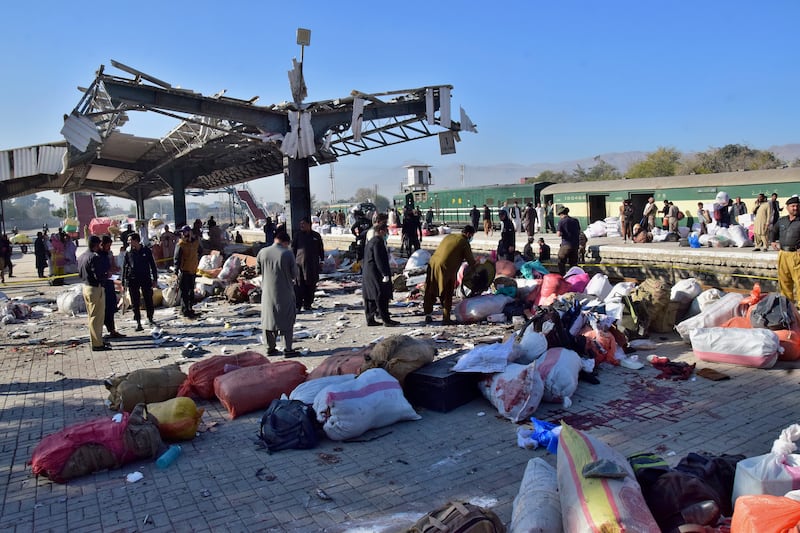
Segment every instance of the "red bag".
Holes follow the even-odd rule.
[[[205,399],[214,399],[214,379],[223,374],[226,365],[248,367],[266,364],[270,361],[262,354],[252,351],[247,351],[228,356],[218,355],[191,365],[186,379],[178,391],[178,396],[187,396]]]
[[[266,408],[274,400],[280,398],[282,394],[289,395],[298,385],[306,380],[307,370],[303,364],[297,361],[281,361],[252,367],[235,370],[219,376],[214,379],[214,392],[230,414],[232,419],[252,411]]]
[[[350,350],[342,350],[335,352],[324,359],[321,364],[312,370],[307,379],[311,380],[329,376],[349,374],[359,374],[362,365],[370,354],[374,345],[369,345],[356,351]]]
[[[121,423],[114,422],[111,417],[104,417],[74,424],[43,438],[34,450],[30,462],[33,474],[37,476],[42,475],[57,483],[63,483],[70,479],[101,470],[118,468],[125,464],[141,458],[154,458],[163,444],[155,420],[147,417],[142,404],[129,413],[120,413]]]

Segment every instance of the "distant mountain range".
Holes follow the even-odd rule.
[[[572,171],[579,165],[585,168],[591,168],[601,159],[624,172],[633,164],[645,158],[648,152],[632,151],[607,153],[581,159],[551,163],[517,164],[512,163],[481,166],[465,165],[463,186],[461,180],[461,166],[457,163],[446,165],[434,165],[431,170],[433,181],[432,189],[445,189],[486,185],[518,183],[525,177],[534,177],[547,170],[556,171]],[[390,197],[398,193],[406,177],[405,165],[426,164],[419,161],[407,161],[401,166],[369,166],[353,165],[348,161],[344,160],[336,166],[336,190],[339,197],[349,197],[359,188],[377,185],[379,194]],[[800,158],[800,144],[788,144],[766,148],[788,163]],[[330,195],[329,181],[312,180],[312,191],[319,200],[328,200]]]

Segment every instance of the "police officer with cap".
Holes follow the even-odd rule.
[[[778,263],[778,277],[780,292],[788,299],[796,304],[800,301],[796,295],[800,288],[800,218],[797,213],[800,208],[800,198],[796,195],[792,195],[785,204],[788,215],[779,218],[773,227],[771,239],[773,248],[779,250]]]

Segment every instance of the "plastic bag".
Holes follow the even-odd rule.
[[[770,453],[745,459],[737,463],[732,496],[734,504],[739,496],[764,494],[781,496],[800,486],[800,455],[794,453],[797,448],[796,441],[800,440],[800,424],[793,424],[782,430],[779,438],[774,441]]]
[[[511,337],[504,343],[497,343],[486,345],[479,345],[463,355],[459,359],[452,369],[454,372],[493,373],[503,372],[507,365],[515,339]]]
[[[524,278],[529,279],[540,277],[544,275],[549,274],[549,270],[541,264],[539,260],[525,262],[520,268],[520,270]]]

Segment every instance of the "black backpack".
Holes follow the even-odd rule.
[[[287,449],[308,449],[316,446],[319,439],[315,422],[316,417],[313,408],[298,400],[274,399],[261,418],[259,437],[265,444],[269,453]]]
[[[752,327],[757,328],[764,328],[775,330],[791,329],[794,323],[794,315],[791,309],[792,303],[788,301],[786,297],[781,294],[775,293],[770,293],[756,304],[751,313],[750,319]]]

